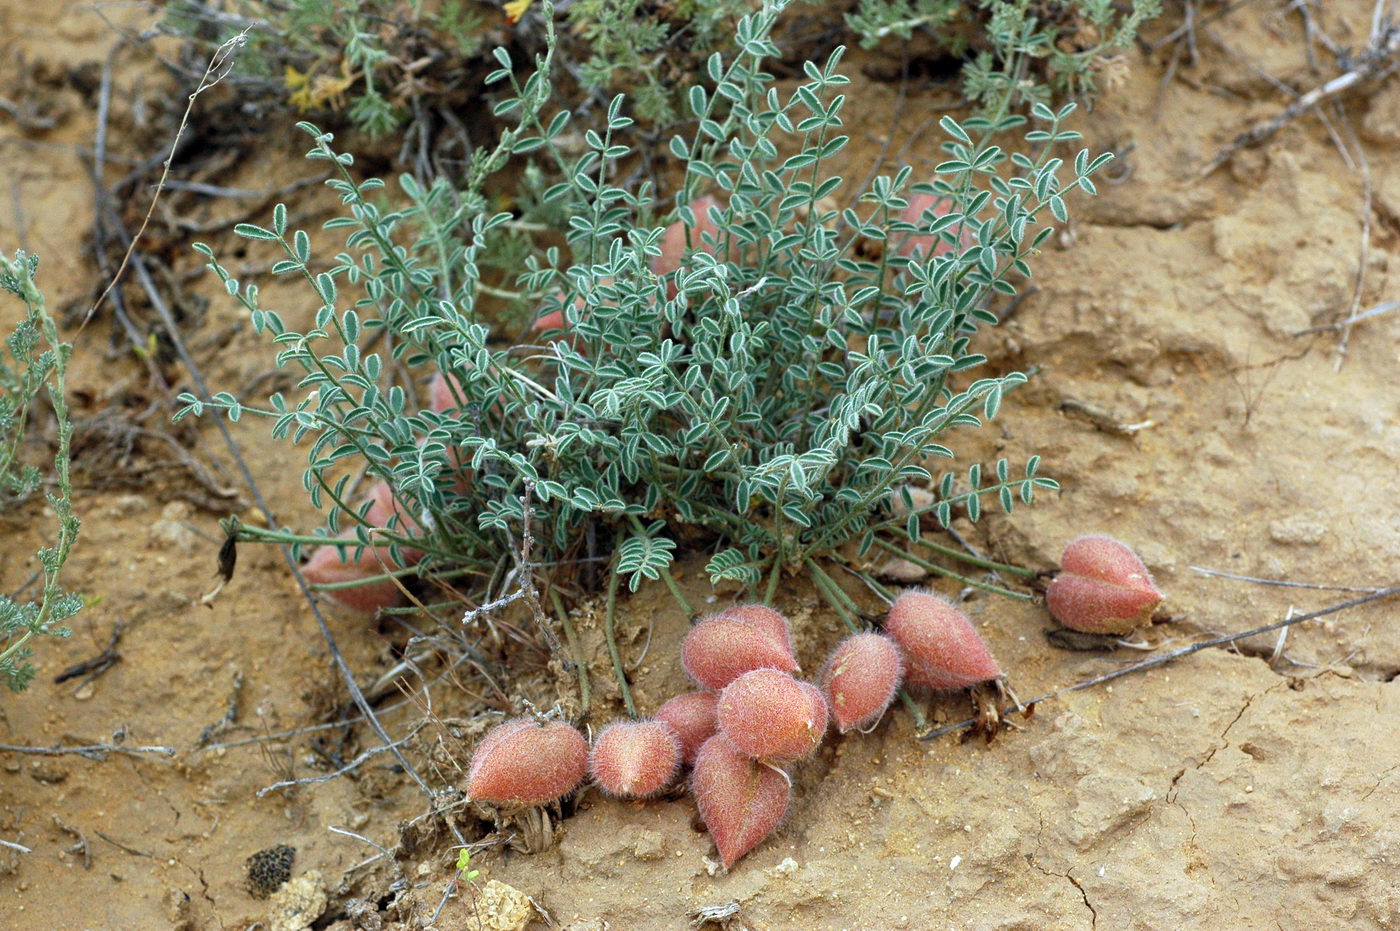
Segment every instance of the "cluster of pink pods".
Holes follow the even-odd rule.
[[[903,684],[917,690],[960,690],[1003,678],[1002,669],[968,618],[942,596],[913,589],[893,601],[882,632],[853,633],[834,647],[814,684],[801,681],[789,623],[780,612],[760,604],[737,605],[695,624],[683,640],[680,658],[683,669],[700,688],[668,700],[650,720],[613,722],[599,733],[591,748],[579,730],[561,721],[510,720],[490,731],[479,743],[471,761],[467,790],[472,799],[506,805],[541,805],[574,791],[588,776],[605,794],[621,798],[648,799],[672,787],[685,767],[692,768],[688,787],[725,867],[730,867],[778,828],[789,806],[792,783],[788,769],[816,752],[830,725],[840,733],[874,728]],[[1061,570],[1047,588],[1046,601],[1055,617],[1068,626],[1093,633],[1121,633],[1150,619],[1162,599],[1142,562],[1126,545],[1106,537],[1088,535],[1068,545]]]
[[[548,802],[573,790],[588,776],[605,794],[625,798],[649,798],[672,786],[685,765],[692,767],[689,790],[727,868],[776,830],[788,808],[792,784],[787,769],[814,754],[832,724],[840,733],[873,728],[890,704],[901,682],[936,689],[962,688],[1001,676],[1001,671],[967,618],[938,596],[909,591],[892,606],[887,634],[858,632],[836,645],[815,684],[801,681],[787,618],[767,605],[738,605],[697,623],[682,641],[681,664],[700,689],[670,699],[648,720],[615,722],[602,729],[590,750],[581,733],[561,721],[538,725],[524,718],[498,725],[479,743],[471,763],[467,791],[473,799],[500,804],[527,805]]]

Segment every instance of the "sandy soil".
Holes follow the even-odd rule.
[[[1123,152],[1119,181],[1074,204],[1076,218],[1035,266],[1037,290],[985,347],[997,366],[1041,369],[986,435],[961,439],[969,459],[1040,453],[1065,490],[1033,508],[961,529],[975,545],[1014,562],[1048,568],[1066,539],[1094,529],[1132,540],[1168,594],[1174,619],[1146,635],[1159,648],[1207,631],[1237,631],[1346,599],[1348,593],[1266,586],[1205,575],[1191,568],[1334,585],[1386,586],[1400,545],[1400,415],[1395,390],[1400,316],[1382,315],[1356,326],[1342,358],[1334,335],[1293,335],[1394,296],[1400,226],[1400,78],[1348,101],[1368,167],[1373,208],[1360,293],[1355,297],[1366,186],[1355,154],[1344,160],[1323,121],[1308,116],[1203,180],[1199,173],[1220,145],[1281,104],[1261,70],[1297,89],[1315,86],[1298,23],[1274,4],[1253,4],[1211,22],[1196,62],[1163,84],[1165,60],[1128,52],[1132,70],[1080,124],[1090,149]],[[693,909],[738,902],[733,928],[1382,928],[1400,923],[1394,868],[1400,853],[1396,605],[1384,601],[1295,627],[1276,658],[1274,636],[1054,699],[990,746],[949,737],[921,745],[902,711],[869,735],[829,741],[796,775],[795,801],[781,830],[725,876],[687,800],[624,805],[584,791],[552,848],[538,855],[480,853],[478,889],[448,902],[438,928],[523,927],[528,894],[565,929],[684,928]],[[0,753],[0,836],[33,847],[31,855],[0,855],[7,928],[308,927],[423,928],[450,875],[450,839],[415,785],[378,755],[353,776],[256,796],[279,778],[325,774],[375,744],[372,735],[334,731],[200,750],[201,733],[234,712],[209,743],[241,741],[329,720],[345,699],[313,621],[274,552],[243,547],[235,581],[208,607],[221,515],[247,502],[202,508],[181,468],[154,471],[140,488],[113,487],[89,471],[79,505],[85,524],[68,583],[92,598],[67,643],[46,645],[36,687],[3,703],[4,743],[170,745],[176,756],[40,757]],[[43,279],[58,305],[88,297],[97,273],[83,251],[93,203],[84,148],[94,134],[92,83],[113,41],[105,23],[83,4],[40,26],[12,0],[0,4],[7,97],[44,104],[54,126],[24,128],[0,116],[1,173],[14,208],[0,211],[0,239],[44,254]],[[901,107],[880,55],[852,54],[851,175],[862,178],[880,152],[929,170],[938,157],[926,118],[946,92],[913,85]],[[1101,674],[1141,653],[1065,653],[1046,644],[1044,610],[977,596],[965,605],[1024,696]],[[662,592],[645,590],[628,602],[621,624],[643,711],[684,689],[675,658],[687,620]],[[106,318],[81,335],[73,387],[81,418],[115,404],[141,408],[159,395],[130,354],[109,355]],[[131,48],[117,58],[113,151],[143,156],[168,144],[168,130],[152,117],[164,84],[149,60]],[[189,287],[210,301],[203,322],[210,376],[223,387],[247,385],[271,364],[215,287],[202,277]],[[463,692],[434,693],[443,722],[413,744],[431,785],[444,789],[487,718]],[[299,496],[300,452],[271,444],[256,424],[236,434],[280,521],[307,526],[315,519]],[[280,843],[293,844],[304,921],[273,918],[246,888],[245,858]],[[813,669],[840,632],[809,590],[792,586],[780,598],[797,621],[802,665]],[[366,683],[397,663],[390,641],[351,617],[332,617],[340,648]],[[12,591],[28,577],[45,515],[35,506],[7,521],[0,584]],[[219,183],[259,189],[281,180],[300,143],[279,130],[260,157],[229,171]],[[577,619],[595,671],[594,721],[616,714],[598,622],[586,608]],[[119,623],[121,661],[90,684],[50,682],[56,671],[101,652]],[[1362,42],[1371,4],[1336,2],[1322,23],[1341,42]],[[520,695],[573,698],[561,677],[536,676],[489,700],[498,710]],[[934,720],[961,719],[964,701],[950,696],[929,704]],[[331,826],[395,848],[396,858],[356,867],[377,851]],[[421,715],[401,705],[382,718],[398,734]],[[140,464],[169,458],[153,440],[133,454]],[[203,427],[203,452],[220,461],[217,433]],[[456,810],[451,817],[475,838],[482,825]],[[324,202],[311,192],[297,206],[313,216]],[[698,599],[695,564],[681,579]]]

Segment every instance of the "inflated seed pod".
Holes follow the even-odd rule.
[[[663,790],[674,780],[681,763],[681,741],[673,729],[662,721],[616,721],[602,730],[596,739],[589,758],[589,771],[595,782],[606,794],[626,798],[647,798]]]
[[[1046,588],[1046,603],[1052,615],[1065,626],[1079,631],[1098,634],[1124,634],[1150,621],[1163,599],[1144,563],[1126,544],[1107,536],[1087,535],[1072,541],[1062,555],[1061,570]]]
[[[488,732],[479,743],[471,759],[466,792],[472,799],[500,804],[535,805],[553,801],[569,793],[581,783],[587,772],[589,753],[587,741],[577,729],[563,721],[538,722],[529,718],[517,718],[505,722]]]
[[[754,758],[780,763],[788,763],[807,757],[818,747],[825,732],[829,716],[827,704],[820,690],[777,669],[758,669],[739,676],[721,692],[717,706],[717,721],[720,731],[742,752]]]
[[[944,599],[929,592],[907,591],[893,603],[886,621],[886,630],[905,653],[905,682],[911,686],[940,690],[967,688],[1002,676],[1002,672],[986,644],[965,615]]]
[[[681,660],[683,668],[702,687],[708,689],[722,689],[743,673],[762,668],[773,668],[792,673],[799,668],[787,638],[777,636],[775,631],[733,617],[719,615],[697,623],[687,634],[682,643]]]
[[[791,790],[790,779],[780,770],[752,759],[740,751],[723,734],[716,734],[703,744],[697,755],[691,781],[691,787],[699,813],[715,843],[724,866],[729,868],[773,832],[781,822],[789,803]]]
[[[904,674],[904,663],[900,649],[891,637],[873,632],[853,634],[836,646],[823,669],[820,682],[838,732],[844,733],[852,729],[864,730],[874,725],[892,702]]]
[[[689,765],[693,763],[700,746],[717,732],[716,711],[717,693],[710,691],[694,691],[677,696],[664,703],[655,715],[655,719],[671,727],[680,741],[683,764]]]

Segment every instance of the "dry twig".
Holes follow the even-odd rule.
[[[1065,693],[1086,689],[1134,673],[1161,666],[1194,653],[1213,647],[1235,643],[1244,639],[1336,613],[1354,607],[1400,594],[1400,585],[1374,590],[1364,596],[1301,615],[1294,615],[1290,609],[1289,615],[1282,620],[1241,632],[1212,638],[1154,656],[1107,673],[1001,709],[1002,718]],[[970,718],[929,732],[919,737],[919,741],[926,741],[976,725],[980,719]]]
[[[1400,52],[1400,25],[1377,19],[1369,46],[1355,57],[1354,64],[1346,72],[1302,95],[1275,117],[1261,122],[1238,136],[1218,152],[1201,172],[1202,177],[1210,175],[1241,150],[1262,145],[1292,120],[1366,81],[1386,76],[1397,67],[1395,59]]]

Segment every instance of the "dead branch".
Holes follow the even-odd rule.
[[[1292,120],[1368,80],[1389,74],[1396,66],[1394,60],[1400,49],[1400,26],[1388,22],[1374,33],[1370,44],[1355,60],[1355,64],[1350,70],[1302,95],[1275,117],[1261,122],[1238,136],[1218,152],[1201,172],[1201,178],[1210,175],[1241,150],[1262,145]]]

